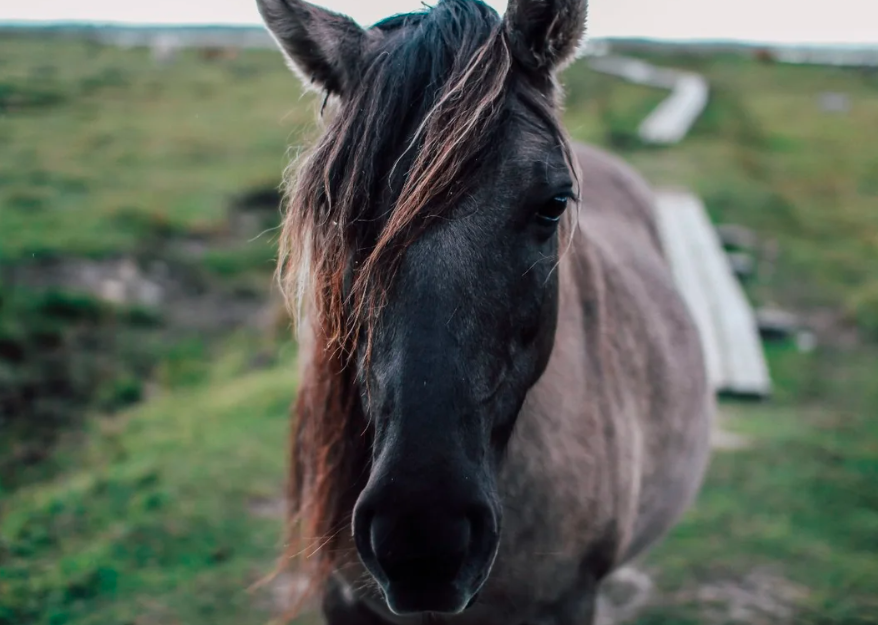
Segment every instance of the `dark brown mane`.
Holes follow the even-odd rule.
[[[346,365],[362,338],[367,359],[372,331],[404,250],[435,218],[452,209],[491,157],[505,115],[515,66],[500,17],[486,5],[468,0],[443,0],[432,10],[395,17],[373,26],[383,34],[363,75],[361,88],[342,98],[321,139],[288,181],[288,203],[282,230],[279,275],[288,304],[299,314],[306,303],[314,339],[311,367],[300,385],[292,443],[289,557],[302,553],[314,589],[332,571],[343,532],[349,532],[350,513],[369,462],[370,445],[352,368]],[[529,90],[524,102],[563,137],[552,110],[551,94]]]
[[[287,543],[281,569],[298,559],[304,564],[310,582],[302,602],[313,593],[332,571],[342,534],[350,525],[349,515],[360,489],[369,463],[369,441],[354,384],[352,368],[343,366],[340,351],[324,349],[325,339],[315,326],[313,362],[300,381],[298,394],[294,409],[294,424],[291,434],[290,472],[287,493],[289,508]]]

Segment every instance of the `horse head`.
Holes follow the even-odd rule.
[[[282,274],[287,294],[304,294],[311,306],[319,350],[332,355],[339,367],[331,375],[348,375],[355,409],[361,416],[369,455],[349,513],[356,551],[394,613],[459,612],[471,604],[489,574],[501,539],[502,511],[497,478],[524,397],[544,372],[553,347],[558,313],[558,262],[567,234],[574,227],[578,188],[569,145],[557,119],[556,73],[573,58],[585,28],[586,0],[512,0],[504,18],[479,0],[443,0],[426,11],[392,17],[364,30],[351,19],[298,0],[257,0],[264,20],[293,68],[306,83],[325,92],[335,106],[322,137],[298,168],[285,218]],[[333,479],[311,467],[298,478],[299,510],[306,516],[309,498],[343,509],[343,497],[331,498],[325,490],[351,487],[357,476]],[[312,409],[299,431],[317,432],[308,444],[329,449],[334,444],[326,425],[327,415]],[[338,521],[345,511],[310,512]],[[345,463],[343,447],[334,467]]]

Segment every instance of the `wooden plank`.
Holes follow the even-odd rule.
[[[592,59],[590,66],[594,70],[621,78],[632,83],[670,90],[670,94],[639,126],[638,132],[642,141],[652,144],[676,144],[684,138],[704,109],[708,101],[709,89],[707,81],[699,75],[670,69],[660,68],[636,59],[614,56]]]
[[[698,263],[705,287],[711,289],[714,318],[725,370],[724,391],[742,395],[767,396],[771,390],[770,378],[754,313],[740,284],[735,276],[717,235],[699,198],[689,193],[688,230],[691,245],[697,249]]]
[[[661,232],[675,277],[702,336],[709,375],[718,392],[749,396],[765,397],[771,392],[771,384],[754,313],[724,254],[720,241],[699,198],[687,191],[662,191],[657,196],[657,207]]]
[[[707,81],[700,76],[693,74],[679,74],[670,95],[643,121],[638,131],[642,141],[653,144],[676,144],[684,138],[704,109],[707,103],[709,90]]]
[[[709,379],[715,388],[721,388],[724,383],[724,374],[720,346],[712,316],[712,309],[707,292],[701,284],[701,275],[697,268],[698,259],[694,257],[692,248],[688,243],[688,237],[679,218],[680,209],[675,195],[663,192],[657,195],[656,202],[659,229],[674,277],[683,298],[687,304],[700,333]]]
[[[596,71],[621,78],[632,83],[656,88],[673,89],[677,80],[677,71],[659,68],[641,60],[618,56],[606,56],[593,59],[589,64],[592,69]]]

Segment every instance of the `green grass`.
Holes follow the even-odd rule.
[[[225,208],[229,195],[272,178],[279,182],[288,149],[313,122],[313,112],[278,55],[269,51],[251,52],[232,62],[210,63],[200,60],[195,51],[185,51],[174,65],[160,66],[152,62],[146,50],[121,51],[76,40],[55,40],[49,46],[39,37],[4,38],[2,87],[7,103],[0,120],[0,243],[0,258],[17,258],[43,253],[73,253],[96,256],[137,250],[150,230],[211,233],[225,226]],[[15,93],[20,104],[8,104]],[[31,96],[35,90],[52,96]]]
[[[242,373],[233,353],[216,365],[203,385],[167,393],[137,409],[112,420],[92,420],[85,431],[58,452],[68,464],[68,471],[54,480],[17,491],[4,504],[6,512],[0,525],[0,624],[41,623],[258,623],[267,620],[270,604],[256,602],[246,589],[271,571],[280,543],[280,520],[256,518],[248,508],[248,502],[277,498],[285,471],[280,441],[285,441],[289,400],[295,383],[289,350],[285,350],[281,366],[261,373]]]
[[[292,347],[269,332],[181,333],[167,326],[165,315],[153,310],[106,310],[90,300],[17,287],[4,274],[46,258],[131,256],[168,262],[173,271],[222,296],[267,296],[274,234],[239,233],[229,201],[243,190],[279,180],[289,149],[313,134],[317,100],[303,96],[276,52],[252,50],[231,61],[207,62],[188,50],[173,64],[159,67],[144,50],[115,50],[75,40],[18,38],[0,42],[0,363],[0,384],[23,375],[5,360],[9,337],[30,349],[44,339],[43,319],[64,346],[92,345],[70,353],[110,360],[111,382],[88,387],[95,400],[76,411],[41,464],[16,467],[15,483],[0,492],[0,624],[264,623],[271,612],[264,593],[246,590],[271,569],[281,539],[280,522],[252,514],[251,501],[278,497],[284,475],[287,409],[295,389]],[[757,278],[747,287],[754,300],[838,320],[814,353],[801,354],[791,345],[768,346],[776,396],[763,405],[725,405],[723,426],[750,439],[750,449],[717,453],[702,494],[692,511],[646,561],[661,591],[657,602],[635,621],[640,625],[708,623],[691,590],[709,582],[742,580],[753,570],[768,570],[806,590],[795,606],[797,623],[849,625],[878,622],[878,489],[878,209],[878,83],[875,76],[850,70],[760,65],[727,55],[708,58],[676,56],[657,61],[703,72],[712,83],[712,102],[688,139],[672,149],[646,148],[635,139],[637,124],[664,94],[592,73],[580,62],[567,71],[567,126],[575,138],[612,146],[656,183],[688,185],[701,193],[715,220],[746,224],[780,252],[774,260],[759,254]],[[96,327],[45,316],[41,301],[62,296]],[[847,115],[823,114],[816,103],[820,91],[845,91],[853,104]],[[185,258],[175,241],[204,241],[203,253]],[[118,330],[110,353],[100,345],[107,328]],[[86,371],[68,358],[57,371]],[[144,403],[124,409],[126,398]]]

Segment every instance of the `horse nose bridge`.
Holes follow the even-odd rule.
[[[467,503],[480,498],[478,483],[478,466],[454,436],[428,435],[415,436],[402,434],[379,456],[373,470],[368,490],[381,490],[381,499],[410,503],[415,508],[429,507],[434,501],[442,501],[444,506],[452,497]]]
[[[429,431],[408,423],[395,429],[377,455],[367,485],[360,498],[365,508],[376,511],[392,509],[419,515],[438,510],[457,510],[461,515],[473,507],[485,505],[489,498],[482,476],[486,473],[479,463],[479,456],[469,453],[462,432],[453,433],[449,428],[440,426]]]
[[[410,428],[436,429],[441,424],[445,429],[454,427],[454,421],[471,410],[470,394],[464,369],[465,357],[454,340],[434,333],[422,332],[417,336],[410,337],[399,349],[399,369],[394,381],[397,412]]]
[[[441,363],[447,369],[477,341],[480,324],[475,313],[473,293],[474,278],[458,263],[449,267],[448,253],[427,241],[419,241],[406,254],[394,294],[382,312],[390,322],[383,324],[385,329],[392,329],[392,350],[408,354],[417,354],[423,363]]]

